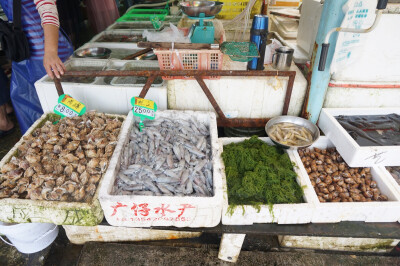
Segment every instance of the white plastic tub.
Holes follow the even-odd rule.
[[[0,234],[4,234],[18,250],[22,253],[26,253],[28,254],[37,252],[42,250],[49,246],[56,238],[58,234],[58,226],[54,224],[48,223],[33,223],[11,224],[0,222]],[[4,242],[8,243],[3,239]]]
[[[388,177],[384,176],[378,168],[375,167],[371,169],[372,178],[376,181],[380,192],[388,197],[388,201],[364,202],[330,202],[320,203],[314,190],[312,188],[312,194],[313,202],[316,202],[315,206],[315,210],[311,220],[312,223],[335,223],[343,221],[385,222],[395,222],[399,220],[400,216],[400,194],[392,185]],[[297,173],[306,183],[307,187],[313,187],[305,168],[297,151],[287,151],[295,161],[296,166],[295,169]],[[334,147],[333,143],[326,137],[322,136],[319,140],[310,147],[310,149],[316,147],[320,149],[324,149]],[[339,152],[344,158],[344,153]]]
[[[118,172],[123,149],[129,140],[129,135],[133,126],[133,123],[125,125],[121,132],[122,136],[116,148],[104,178],[104,181],[100,189],[100,202],[104,212],[107,222],[114,226],[139,227],[162,226],[191,227],[212,227],[218,225],[221,219],[222,197],[222,180],[220,171],[221,167],[218,160],[213,159],[213,197],[196,197],[186,196],[182,197],[166,196],[148,196],[126,195],[112,195],[111,192],[114,186],[115,179]],[[174,119],[187,119],[192,116],[209,125],[211,140],[212,158],[216,158],[218,151],[218,137],[217,132],[216,117],[213,113],[207,112],[179,111],[161,111],[156,113],[156,117],[164,117]],[[150,210],[145,217],[139,210],[136,214],[130,208],[135,204],[144,206]],[[162,206],[170,211],[162,211],[161,210]],[[130,112],[128,117],[133,116]]]
[[[318,125],[325,135],[330,139],[349,166],[354,167],[368,167],[376,165],[395,166],[400,164],[400,146],[360,146],[347,132],[339,123],[335,118],[335,116],[344,115],[382,115],[394,113],[400,114],[400,108],[323,108],[320,115]]]
[[[229,210],[226,179],[225,168],[221,155],[223,151],[223,146],[232,143],[239,143],[249,138],[220,138],[220,146],[219,150],[220,152],[218,157],[219,163],[222,167],[222,175],[224,196],[222,214],[222,224],[227,225],[250,225],[254,223],[267,223],[290,224],[301,224],[310,223],[314,212],[314,206],[319,199],[312,197],[313,189],[311,183],[308,184],[304,176],[298,175],[297,182],[303,188],[304,192],[303,198],[306,203],[284,204],[274,204],[272,210],[270,210],[268,205],[261,205],[259,212],[255,207],[248,205],[241,205],[236,207],[231,215]],[[263,141],[271,145],[274,145],[272,141],[268,138],[259,138]],[[294,161],[292,154],[288,153],[291,161]]]

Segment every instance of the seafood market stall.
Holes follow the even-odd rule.
[[[399,156],[400,112],[399,108],[383,109],[323,109],[317,124],[298,116],[305,111],[304,101],[309,95],[306,78],[289,57],[293,50],[275,51],[271,64],[262,65],[264,55],[256,45],[256,54],[226,51],[226,36],[223,22],[197,14],[189,18],[165,18],[191,34],[191,41],[198,37],[211,38],[210,43],[150,42],[141,34],[145,31],[152,34],[160,33],[169,26],[164,21],[157,32],[148,22],[118,21],[82,47],[65,63],[67,70],[63,77],[53,81],[46,76],[35,84],[45,115],[37,121],[0,163],[0,221],[11,223],[45,222],[63,226],[71,242],[81,244],[90,241],[135,241],[199,236],[203,231],[222,234],[219,258],[231,262],[237,261],[246,234],[279,235],[282,243],[294,242],[296,237],[305,236],[375,238],[378,246],[380,239],[390,240],[390,245],[400,242],[400,205]],[[261,128],[269,137],[221,137],[221,128]],[[267,29],[252,30],[251,38],[262,43],[256,32]],[[266,39],[279,38],[278,34],[269,32]],[[216,6],[207,2],[209,9]],[[244,44],[250,50],[251,42]]]

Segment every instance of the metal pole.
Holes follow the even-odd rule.
[[[309,82],[303,108],[302,116],[309,119],[314,123],[316,123],[322,108],[331,75],[330,74],[330,68],[333,56],[335,50],[338,33],[337,32],[333,33],[330,39],[331,48],[329,49],[326,62],[326,66],[324,71],[318,71],[318,68],[321,51],[321,47],[328,32],[333,28],[339,27],[341,24],[345,15],[342,10],[343,5],[349,0],[325,0],[319,26],[315,44],[311,60],[311,75],[308,80]]]

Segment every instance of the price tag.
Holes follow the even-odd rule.
[[[138,106],[134,106],[134,113],[147,116],[152,117],[154,118],[155,116],[154,111],[149,109]]]
[[[83,115],[86,111],[86,106],[82,103],[78,101],[70,96],[66,94],[64,94],[59,97],[57,105],[54,108],[54,112],[62,117],[62,118],[67,117],[72,117],[79,116]]]
[[[139,128],[141,131],[144,127],[142,120],[146,119],[153,120],[154,120],[155,116],[155,113],[157,109],[157,106],[155,102],[150,100],[145,99],[138,97],[134,97],[131,99],[131,103],[133,107],[133,115],[134,115],[140,118]]]
[[[73,117],[78,116],[78,113],[77,113],[73,111],[67,107],[59,103],[55,106],[54,111],[54,112],[64,117]]]

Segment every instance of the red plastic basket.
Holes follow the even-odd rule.
[[[159,64],[160,70],[222,70],[223,54],[220,50],[198,50],[176,49],[172,50],[166,49],[155,49],[154,52],[157,56]],[[193,79],[193,77],[162,77],[166,80],[179,79]],[[210,76],[212,77],[203,77],[209,79],[218,79],[221,77],[216,77]]]

